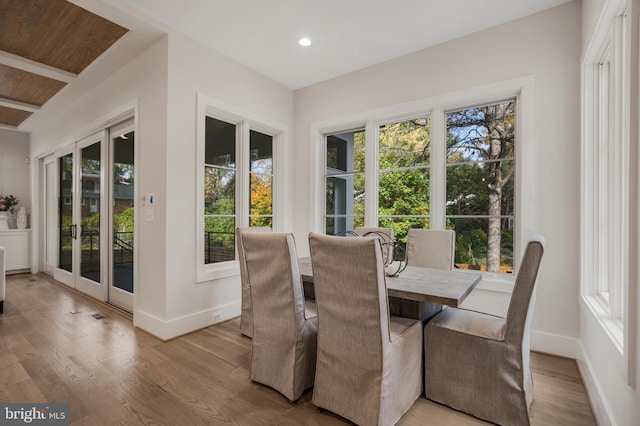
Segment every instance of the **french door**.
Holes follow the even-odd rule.
[[[130,121],[120,126],[110,129],[109,158],[109,222],[108,226],[109,246],[108,262],[109,274],[108,292],[109,302],[129,311],[133,311],[134,275],[134,242],[135,182],[134,178],[135,166],[134,157],[135,149],[135,141],[134,122]]]
[[[90,136],[61,151],[56,154],[58,167],[58,215],[56,223],[58,231],[57,258],[57,266],[54,270],[54,278],[61,282],[100,300],[107,300],[107,290],[105,285],[107,278],[103,264],[102,254],[105,248],[105,241],[101,236],[106,235],[107,226],[104,219],[107,215],[104,203],[102,202],[105,191],[104,172],[105,146],[105,131]]]
[[[132,312],[133,304],[134,270],[134,138],[133,121],[93,134],[58,152],[43,161],[43,178],[45,214],[43,219],[43,269],[59,281],[97,299],[109,302]]]

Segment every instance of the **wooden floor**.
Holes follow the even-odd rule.
[[[308,391],[293,405],[270,388],[250,382],[249,372],[251,341],[239,334],[239,320],[232,320],[164,343],[132,326],[131,319],[104,305],[96,303],[65,288],[43,275],[22,274],[8,277],[4,313],[0,318],[0,402],[54,402],[69,403],[71,424],[176,425],[339,425],[348,423],[330,413],[318,411],[311,402],[312,390]],[[537,353],[532,353],[535,393],[531,416],[532,425],[589,425],[595,423],[576,365],[574,361]],[[398,424],[405,425],[463,425],[486,424],[480,420],[427,400],[422,395]]]

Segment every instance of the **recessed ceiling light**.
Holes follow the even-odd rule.
[[[298,43],[302,46],[305,47],[307,47],[311,45],[311,41],[310,39],[305,37],[306,38],[301,38]]]

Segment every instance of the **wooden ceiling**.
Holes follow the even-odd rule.
[[[68,84],[73,84],[79,74],[98,58],[129,30],[64,0],[0,0],[0,126],[7,128],[16,128],[26,119],[34,113]]]

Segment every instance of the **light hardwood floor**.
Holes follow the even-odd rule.
[[[133,327],[130,318],[114,309],[76,294],[44,275],[21,274],[8,277],[4,315],[0,315],[0,402],[69,402],[71,424],[176,425],[340,425],[349,423],[330,413],[318,411],[311,401],[312,390],[307,391],[294,405],[272,389],[250,382],[249,372],[251,341],[240,335],[238,318],[164,343]],[[575,361],[537,353],[532,353],[535,392],[531,415],[532,425],[587,425],[595,423]],[[400,421],[399,425],[473,425],[485,422],[427,400],[422,395]]]

